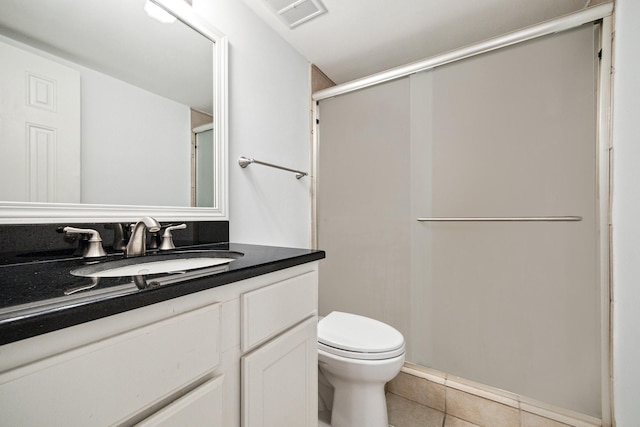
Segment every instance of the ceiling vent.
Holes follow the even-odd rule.
[[[325,6],[318,0],[265,0],[275,12],[290,28],[294,28],[328,11]]]

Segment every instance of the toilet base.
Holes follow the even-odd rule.
[[[331,416],[331,412],[327,411],[321,411],[320,413],[319,411],[318,422],[318,427],[332,427],[330,421]],[[393,425],[388,423],[388,427],[396,427]]]
[[[351,427],[356,426],[379,427],[388,427],[388,419],[384,387],[384,384],[357,384],[342,382],[335,390],[331,420],[331,427]]]
[[[331,418],[331,412],[329,411],[320,411],[318,415],[318,427],[332,427],[330,422]],[[393,425],[388,423],[388,427],[396,427]]]
[[[391,359],[375,360],[357,360],[331,354],[319,349],[317,354],[321,376],[333,387],[333,395],[331,411],[331,427],[388,427],[388,418],[385,393],[385,383],[394,378],[400,370],[404,361],[404,354]]]

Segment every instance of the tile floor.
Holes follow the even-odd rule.
[[[520,413],[513,413],[506,418],[502,417],[495,419],[490,418],[479,424],[469,422],[455,416],[450,413],[445,413],[391,393],[387,393],[387,403],[390,426],[397,427],[492,427],[498,425],[504,425],[512,427],[570,427],[565,424],[524,412]],[[492,416],[490,410],[487,412],[477,412],[474,419],[480,419]]]
[[[486,423],[476,424],[427,406],[392,393],[387,393],[387,407],[390,427],[493,427],[497,425],[506,425],[510,427],[569,427],[568,425],[527,413],[522,413],[521,416],[487,420]],[[318,423],[319,427],[330,427],[329,420],[329,413],[323,413]],[[479,411],[480,418],[491,416],[492,411]]]
[[[445,381],[434,377],[433,381],[402,372],[387,385],[386,400],[390,427],[570,427],[575,426],[594,427],[600,424],[569,420],[566,416],[567,424],[528,411],[535,410],[519,403],[509,394],[498,394],[486,395],[486,393],[474,394],[463,384],[456,381]],[[330,413],[320,413],[319,427],[330,427],[329,421]]]
[[[401,372],[394,380],[387,384],[387,406],[389,417],[389,424],[395,427],[570,427],[570,425],[562,423],[524,411],[510,404],[508,399],[504,399],[506,404],[493,400],[486,399],[445,385]]]
[[[389,414],[389,422],[394,427],[481,427],[476,424],[471,423],[457,417],[417,403],[391,393],[387,393],[387,402]]]

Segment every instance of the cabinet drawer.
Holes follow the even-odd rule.
[[[213,369],[219,361],[220,304],[215,304],[186,313],[36,362],[0,375],[0,411],[3,425],[55,426],[68,426],[110,425],[122,421],[179,390],[186,385]]]
[[[136,427],[222,427],[222,388],[223,376],[222,375],[208,381],[136,425]]]
[[[241,347],[243,352],[248,351],[317,312],[317,271],[312,271],[241,295],[241,320],[242,324]]]

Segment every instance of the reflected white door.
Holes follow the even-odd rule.
[[[77,71],[0,41],[0,201],[57,202],[80,203],[80,75]]]

